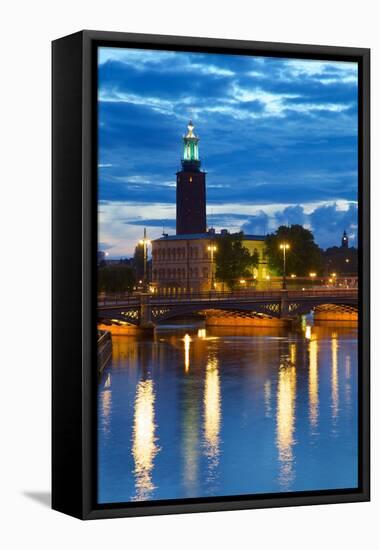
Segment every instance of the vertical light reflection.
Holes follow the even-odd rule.
[[[312,428],[316,428],[318,423],[319,409],[319,395],[318,360],[318,344],[317,340],[313,338],[309,343],[309,411],[309,415],[310,423]]]
[[[332,402],[332,417],[334,421],[338,419],[339,405],[339,388],[338,365],[338,346],[339,348],[338,339],[338,334],[335,332],[332,333],[331,344],[332,365],[331,378]]]
[[[110,431],[111,407],[112,409],[112,391],[109,387],[103,390],[100,395],[101,408],[102,412],[102,423],[104,435],[108,435]]]
[[[310,340],[311,339],[312,331],[312,327],[309,325],[307,325],[305,329],[305,338]]]
[[[154,389],[152,380],[145,380],[138,383],[135,402],[132,452],[135,466],[134,470],[136,494],[133,500],[149,500],[155,487],[152,480],[152,473],[154,465],[154,459],[160,448],[156,445],[157,439],[155,435],[156,426],[155,421],[154,404],[155,400]]]
[[[351,359],[350,355],[347,355],[345,361],[345,398],[348,406],[352,405],[351,404],[351,384],[350,380],[351,376]]]
[[[111,385],[111,374],[109,373],[108,372],[106,380],[104,384],[104,388],[109,388]]]
[[[185,408],[183,422],[183,443],[182,450],[184,465],[183,477],[186,490],[186,496],[196,496],[198,492],[198,459],[199,451],[198,447],[199,441],[199,413],[198,402],[196,397],[197,391],[197,387],[194,392],[190,390],[183,401]]]
[[[271,415],[271,382],[272,381],[268,380],[264,383],[264,393],[265,413],[265,417],[270,419]]]
[[[292,365],[296,365],[296,343],[291,343],[290,346],[290,361]]]
[[[205,448],[205,454],[209,460],[209,473],[212,478],[214,471],[218,464],[220,440],[221,412],[221,403],[220,380],[218,368],[218,361],[216,357],[210,357],[207,362],[206,371],[204,397],[204,426]]]
[[[190,347],[191,339],[189,335],[187,334],[186,333],[183,339],[184,343],[184,360],[185,370],[186,374],[189,370],[190,364]]]
[[[279,374],[277,396],[277,446],[279,454],[280,471],[279,472],[279,482],[284,490],[289,490],[291,484],[295,477],[294,466],[294,457],[293,448],[294,444],[296,393],[296,366],[280,367]]]

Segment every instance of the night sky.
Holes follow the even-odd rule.
[[[280,58],[238,56],[112,48],[99,48],[99,248],[109,253],[109,257],[130,256],[145,227],[151,239],[161,237],[163,227],[170,234],[175,234],[175,173],[180,167],[182,140],[189,118],[193,120],[199,143],[202,167],[207,173],[207,219],[210,226],[261,234],[274,231],[277,225],[299,223],[313,230],[316,241],[323,248],[339,244],[343,229],[347,231],[352,246],[357,243],[357,63],[310,61]]]

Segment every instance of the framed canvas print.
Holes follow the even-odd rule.
[[[361,501],[369,500],[369,54],[367,49],[85,31],[53,41],[53,508],[83,519]]]

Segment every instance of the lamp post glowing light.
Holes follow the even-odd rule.
[[[281,243],[279,247],[282,251],[283,253],[283,271],[282,284],[282,288],[284,291],[287,287],[286,280],[286,250],[289,250],[290,246],[289,244],[284,242],[285,243]]]
[[[207,249],[210,253],[211,265],[211,290],[215,290],[215,284],[214,265],[214,254],[217,250],[217,246],[213,244],[210,244]]]
[[[146,228],[144,228],[144,237],[139,242],[140,245],[143,246],[143,289],[145,292],[148,290],[147,271],[147,247],[152,243],[147,239],[146,232]]]

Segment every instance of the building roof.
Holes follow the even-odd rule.
[[[154,241],[171,241],[192,240],[211,239],[220,238],[224,235],[220,233],[212,233],[208,232],[206,233],[183,234],[177,235],[169,235],[161,237]],[[266,237],[263,235],[252,235],[244,234],[242,241],[264,241]]]

